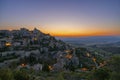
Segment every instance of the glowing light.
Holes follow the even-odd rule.
[[[10,42],[6,42],[5,45],[9,47],[10,45],[11,47],[11,43]]]
[[[81,68],[82,71],[87,71],[89,69],[85,68]]]
[[[93,61],[96,62],[96,58],[93,58]]]
[[[72,57],[72,55],[71,54],[67,54],[65,57],[69,59],[73,58]]]
[[[36,41],[37,39],[38,38],[34,38],[32,39]]]
[[[20,65],[23,67],[27,66],[23,63]]]
[[[49,70],[53,70],[53,67],[52,66],[48,66]]]
[[[65,50],[66,53],[70,53],[70,50]]]
[[[88,56],[86,57],[90,57],[90,54],[89,53],[85,54]]]
[[[103,67],[105,65],[102,63],[100,63],[100,67]]]

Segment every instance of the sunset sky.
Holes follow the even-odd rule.
[[[54,36],[97,36],[120,35],[120,0],[0,0],[0,30],[7,29],[11,30],[14,29],[18,29],[24,27],[30,29],[30,30],[34,28],[35,27],[46,33],[49,33]]]

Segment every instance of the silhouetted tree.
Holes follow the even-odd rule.
[[[47,72],[51,71],[49,69],[49,65],[46,63],[44,63],[43,68],[42,70],[46,72]]]

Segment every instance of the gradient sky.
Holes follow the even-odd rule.
[[[0,0],[0,29],[18,29],[22,27],[25,27],[29,29],[33,29],[35,27],[46,33],[49,33],[53,35],[54,36],[91,36],[116,35],[120,35],[120,0]]]

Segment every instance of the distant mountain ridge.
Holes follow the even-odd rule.
[[[120,41],[120,36],[98,36],[94,37],[78,37],[68,38],[56,37],[66,42],[71,43],[85,44],[102,44],[115,43]]]

